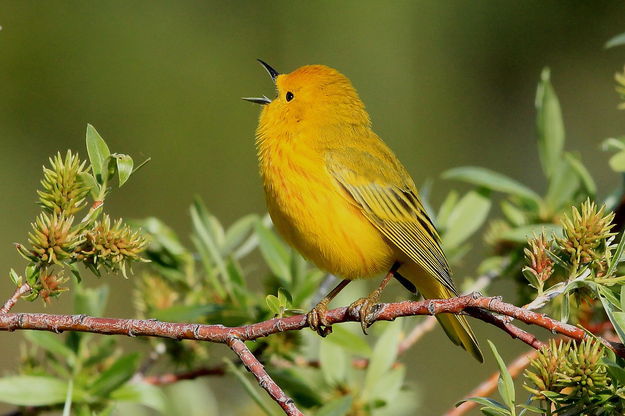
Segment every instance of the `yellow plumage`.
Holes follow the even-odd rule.
[[[320,65],[304,66],[286,75],[273,74],[279,95],[272,101],[255,101],[264,104],[257,132],[257,144],[260,168],[269,212],[277,230],[285,240],[320,268],[347,279],[372,277],[388,271],[393,264],[400,263],[399,274],[413,283],[425,298],[448,298],[456,295],[445,256],[441,248],[438,235],[422,206],[414,182],[394,154],[372,130],[370,120],[363,103],[347,78],[334,69]],[[476,339],[464,317],[453,315],[438,315],[439,320],[451,340],[467,349],[478,359],[482,358]]]

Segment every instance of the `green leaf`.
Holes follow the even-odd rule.
[[[621,33],[621,34],[615,36],[608,40],[604,46],[606,49],[618,46],[624,45],[625,43],[625,33]]]
[[[363,396],[367,397],[371,397],[378,379],[391,368],[397,357],[399,341],[400,341],[401,325],[400,320],[389,323],[375,344],[369,363],[365,377],[363,392]]]
[[[9,274],[10,277],[12,282],[17,286],[21,286],[22,282],[22,277],[17,274],[14,269],[11,268]]]
[[[325,380],[330,386],[335,386],[344,384],[347,374],[348,360],[345,351],[339,346],[324,339],[322,339],[320,343],[319,357],[321,370]]]
[[[615,307],[621,309],[622,307],[621,303],[623,300],[619,300],[612,290],[612,289],[609,288],[602,285],[596,285],[596,288],[600,295],[602,296],[608,301]]]
[[[316,416],[343,416],[347,415],[352,406],[353,398],[351,395],[346,395],[328,402],[315,413]]]
[[[139,353],[131,353],[116,360],[110,367],[100,374],[98,378],[94,381],[89,390],[94,396],[105,398],[113,391],[120,387],[129,380],[135,373],[139,364],[140,357]]]
[[[74,312],[78,314],[82,314],[94,316],[101,316],[104,312],[109,292],[109,288],[105,285],[95,288],[88,288],[78,285],[76,287],[74,301]]]
[[[621,342],[625,343],[625,312],[617,311],[613,311],[612,313],[614,321],[613,324],[618,335],[621,340]]]
[[[363,357],[369,357],[372,352],[371,348],[363,338],[361,335],[353,333],[348,329],[342,326],[334,326],[333,331],[329,336],[324,339],[335,344],[348,351]]]
[[[560,320],[565,323],[567,323],[570,315],[570,294],[571,293],[567,292],[563,294],[563,297],[561,307],[561,316]]]
[[[58,335],[47,332],[39,331],[25,331],[24,336],[27,340],[51,353],[56,354],[68,359],[74,357],[74,353],[61,339]]]
[[[552,234],[561,235],[562,233],[562,228],[558,225],[550,223],[544,223],[542,224],[534,224],[518,227],[504,232],[499,238],[506,241],[521,243],[526,243],[528,238],[530,238],[544,232],[546,237],[550,237]]]
[[[176,256],[180,256],[186,254],[187,252],[186,248],[181,244],[179,239],[174,231],[168,226],[160,220],[154,217],[149,217],[139,224],[149,233],[154,237],[158,244],[162,245],[165,250]]]
[[[457,407],[463,403],[469,401],[474,402],[486,407],[491,408],[498,409],[507,410],[507,408],[504,404],[500,403],[493,399],[482,397],[471,397],[466,399],[465,399],[458,402],[454,405]]]
[[[100,188],[94,176],[87,172],[81,172],[78,176],[83,185],[88,188],[92,199],[96,200],[99,196]]]
[[[373,397],[368,399],[378,400],[382,400],[386,403],[391,403],[396,399],[404,384],[406,369],[404,366],[400,366],[387,372],[378,380],[372,393]]]
[[[609,277],[613,275],[616,270],[616,268],[621,260],[623,253],[625,249],[625,233],[622,234],[616,249],[611,257],[609,267],[606,276]]]
[[[549,185],[545,198],[545,203],[552,213],[558,212],[565,207],[569,207],[574,196],[580,187],[580,181],[579,177],[568,160],[564,158],[558,165],[550,178]]]
[[[488,339],[488,343],[497,362],[499,369],[500,373],[499,378],[498,389],[501,396],[505,403],[511,411],[514,411],[515,401],[515,393],[513,381],[511,376],[503,360],[499,354],[494,344]]]
[[[216,266],[223,278],[225,283],[229,286],[230,282],[228,270],[219,250],[219,246],[215,238],[214,232],[211,231],[210,216],[200,200],[196,199],[191,208],[191,216],[195,234],[198,238],[193,240],[199,251],[203,251],[208,254],[212,262]],[[226,290],[218,279],[212,273],[207,273],[214,288],[222,298],[226,296]]]
[[[528,411],[542,415],[545,413],[545,410],[535,406],[533,406],[526,404],[520,404],[518,406]]]
[[[223,254],[229,254],[241,245],[246,238],[252,232],[254,225],[259,219],[258,215],[254,214],[250,214],[239,219],[229,227],[225,234],[225,239],[222,250]]]
[[[513,204],[506,200],[500,202],[500,207],[502,211],[507,220],[515,226],[519,226],[526,225],[527,221],[526,215],[524,211]]]
[[[512,414],[509,410],[503,410],[495,408],[482,408],[480,409],[483,414],[487,416],[508,416]]]
[[[603,358],[601,362],[606,366],[607,371],[610,376],[618,385],[623,386],[625,385],[625,369],[618,364],[617,362]]]
[[[88,124],[86,134],[86,145],[93,173],[99,184],[103,184],[106,179],[104,175],[108,175],[108,171],[107,160],[110,155],[110,151],[106,143],[91,124]]]
[[[589,196],[594,197],[596,193],[597,189],[596,185],[592,177],[580,158],[576,156],[571,153],[565,153],[565,157],[568,162],[573,170],[577,175],[581,181],[582,184]]]
[[[445,179],[453,179],[466,182],[495,191],[501,192],[535,202],[536,204],[540,204],[540,198],[538,194],[519,182],[504,175],[488,169],[480,167],[466,166],[468,167],[459,167],[447,171],[441,176]]]
[[[437,220],[438,226],[442,228],[446,228],[448,219],[459,199],[459,195],[457,191],[451,190],[444,201],[441,205],[437,216]]]
[[[487,217],[491,204],[491,199],[479,191],[469,191],[458,203],[449,217],[443,238],[443,244],[446,249],[450,249],[458,247],[478,229],[483,224]]]
[[[609,160],[609,164],[612,170],[616,171],[617,172],[625,172],[625,151],[621,151],[612,156]]]
[[[541,283],[533,270],[528,267],[526,267],[522,269],[522,273],[524,277],[525,277],[529,284],[531,286],[536,289],[538,289],[541,287]]]
[[[287,308],[291,306],[292,304],[292,296],[288,290],[284,288],[280,287],[278,290],[278,299],[280,307]]]
[[[557,170],[561,162],[565,136],[560,106],[558,99],[550,81],[550,72],[548,68],[544,68],[541,74],[541,80],[537,90],[535,103],[537,111],[537,122],[539,153],[541,162],[545,175],[550,179]]]
[[[74,379],[70,379],[68,383],[68,385],[66,395],[66,399],[64,403],[63,412],[63,416],[71,416],[71,411],[72,407],[73,397]]]
[[[166,411],[166,397],[160,388],[146,383],[128,383],[111,393],[111,399],[116,401],[125,402],[131,402],[138,403],[163,413]]]
[[[19,376],[11,376],[0,378],[0,401],[13,405],[22,406],[44,406],[64,403],[66,399],[67,387],[67,382],[54,377],[42,376],[32,376],[23,375]]]
[[[118,173],[119,187],[122,187],[129,178],[133,172],[133,159],[129,155],[123,154],[115,154],[114,157],[116,161],[117,173]]]
[[[270,294],[266,296],[265,300],[268,307],[271,312],[275,315],[280,315],[281,312],[279,299],[275,296]]]
[[[259,241],[259,246],[264,259],[271,270],[281,281],[283,285],[288,287],[292,279],[289,265],[290,261],[289,251],[273,232],[268,229],[261,221],[257,221],[255,225],[255,231]]]
[[[601,144],[601,150],[606,151],[614,151],[618,152],[624,150],[625,150],[625,136],[620,136],[618,137],[611,137],[604,140]]]
[[[620,312],[614,311],[614,309],[610,302],[603,296],[599,296],[605,311],[617,334],[622,343],[625,342],[625,312]]]

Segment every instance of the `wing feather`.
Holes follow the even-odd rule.
[[[379,156],[353,148],[343,150],[338,149],[328,152],[326,159],[328,171],[341,188],[345,190],[352,202],[359,206],[366,218],[406,255],[439,281],[443,285],[454,293],[456,293],[450,274],[448,263],[441,247],[439,235],[427,214],[419,198],[414,184],[405,170],[394,157],[383,154]]]

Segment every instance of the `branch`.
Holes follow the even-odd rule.
[[[222,376],[226,374],[225,366],[219,366],[195,369],[185,372],[160,374],[162,375],[146,376],[142,377],[140,381],[154,385],[165,385],[175,383],[184,380],[191,380],[205,376]]]
[[[13,295],[8,299],[0,310],[0,314],[5,314],[9,312],[17,302],[20,297],[31,291],[31,287],[26,283],[18,287],[15,291]]]
[[[64,315],[21,313],[0,314],[0,331],[29,330],[39,330],[56,332],[73,331],[96,333],[109,335],[148,336],[181,340],[187,339],[227,344],[238,354],[242,361],[254,374],[263,388],[280,404],[287,414],[301,414],[290,400],[268,376],[260,363],[246,347],[243,341],[253,340],[281,332],[299,330],[308,326],[306,316],[300,315],[273,319],[261,322],[237,327],[184,323],[173,323],[154,320],[146,320],[91,317],[84,315]],[[440,313],[467,314],[501,328],[514,338],[518,338],[534,348],[539,348],[544,344],[531,334],[510,323],[506,318],[489,313],[492,312],[545,328],[553,333],[558,333],[576,340],[583,340],[587,335],[583,329],[557,321],[544,315],[506,303],[496,297],[482,297],[475,294],[447,299],[434,299],[419,301],[380,304],[376,306],[373,321],[382,320],[393,320],[399,317],[419,315],[435,315]],[[329,324],[360,320],[357,309],[351,312],[345,306],[328,311],[326,315]],[[625,358],[625,345],[617,343],[611,343],[602,339],[602,342],[620,356]]]
[[[235,337],[231,337],[226,342],[231,349],[237,354],[242,362],[250,372],[252,372],[261,387],[266,390],[273,400],[277,402],[287,415],[292,416],[303,416],[303,413],[297,409],[293,400],[286,395],[283,391],[266,372],[263,366],[248,348],[242,340]]]
[[[399,354],[401,355],[416,343],[425,335],[433,330],[436,326],[437,322],[435,316],[430,316],[415,326],[405,338],[399,343]],[[495,278],[501,274],[502,270],[509,266],[509,259],[506,259],[496,270],[492,270],[485,273],[476,278],[469,288],[463,293],[465,294],[479,292],[488,287]]]
[[[229,339],[233,337],[243,340],[253,340],[281,332],[299,330],[308,326],[305,315],[297,315],[236,327],[226,327],[222,325],[211,325],[184,323],[173,323],[154,320],[145,320],[91,317],[84,315],[63,315],[24,313],[8,313],[0,316],[0,331],[26,330],[24,329],[59,332],[64,331],[88,332],[112,335],[147,336],[176,339],[188,339],[227,344]],[[535,338],[526,332],[500,318],[483,311],[489,311],[514,318],[525,323],[540,326],[554,333],[558,333],[577,340],[583,340],[587,334],[583,329],[563,323],[544,315],[503,302],[500,298],[469,295],[454,298],[379,304],[376,308],[374,321],[381,320],[393,320],[399,317],[419,315],[433,315],[441,313],[450,313],[457,314],[466,313],[486,322],[493,324],[531,345],[536,343]],[[327,311],[326,316],[330,324],[352,321],[359,321],[358,311],[349,312],[345,306]],[[621,344],[604,342],[619,355],[625,357],[625,347]]]
[[[472,397],[485,397],[489,396],[497,389],[500,372],[495,372],[486,380],[479,385],[466,396],[465,399]],[[507,366],[508,371],[513,378],[517,377],[530,363],[538,354],[538,350],[531,350],[516,358],[516,359]],[[444,416],[459,416],[463,415],[478,405],[476,402],[470,401],[466,401],[457,407],[449,410]]]

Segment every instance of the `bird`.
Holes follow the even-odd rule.
[[[366,297],[357,300],[349,306],[349,311],[359,317],[363,332],[373,323],[376,303],[385,287],[394,278],[409,290],[426,298],[444,299],[458,296],[437,230],[426,211],[411,176],[392,151],[373,131],[370,117],[363,102],[349,79],[337,70],[325,65],[307,65],[283,74],[259,59],[275,85],[277,95],[272,99],[265,96],[242,98],[263,106],[256,131],[256,148],[268,211],[277,232],[290,245],[320,269],[342,278],[339,284],[307,314],[307,325],[324,337],[332,331],[326,317],[329,302],[353,280],[385,275],[379,286]],[[482,363],[483,357],[476,337],[464,316],[452,314],[437,314],[437,319],[452,342],[460,346]]]

